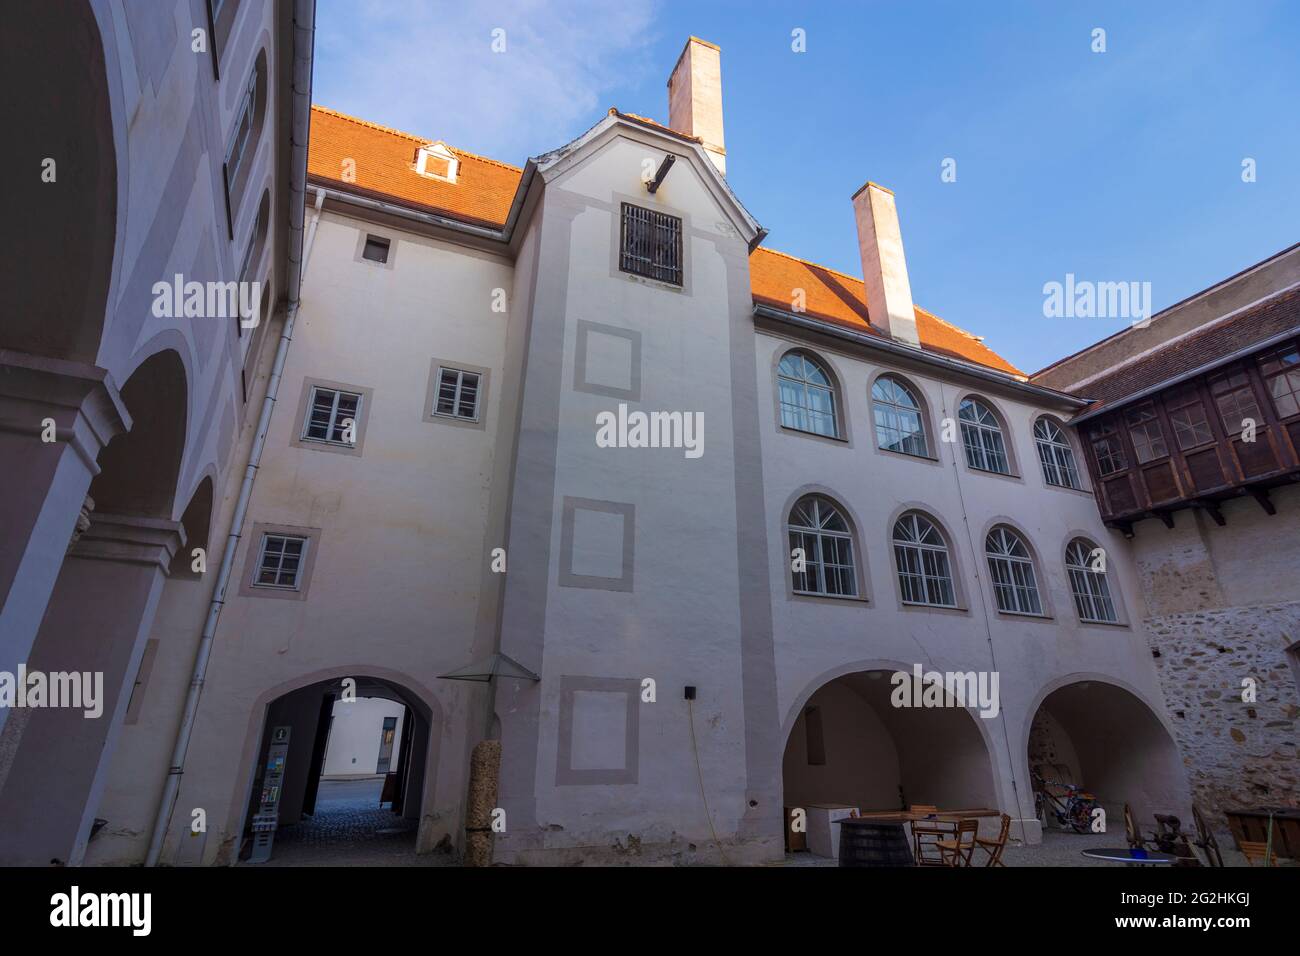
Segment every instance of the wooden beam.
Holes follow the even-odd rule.
[[[1155,514],[1164,524],[1168,529],[1172,529],[1175,527],[1174,516],[1173,512],[1166,510],[1160,510],[1155,512]]]
[[[1270,499],[1268,489],[1260,487],[1253,487],[1249,489],[1251,494],[1264,510],[1267,514],[1271,516],[1276,514],[1276,508]]]
[[[1208,502],[1201,505],[1214,521],[1216,525],[1221,527],[1225,525],[1226,521],[1217,504],[1218,503]]]

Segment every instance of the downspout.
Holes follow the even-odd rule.
[[[178,794],[214,640],[237,549],[266,440],[299,307],[301,285],[325,196],[317,190],[314,214],[304,242],[306,179],[314,33],[315,0],[295,0],[293,15],[293,61],[291,155],[290,159],[289,236],[287,287],[288,305],[268,384],[209,608],[196,652],[191,679],[144,866],[158,865]]]

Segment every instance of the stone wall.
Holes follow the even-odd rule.
[[[1144,624],[1197,803],[1216,829],[1223,828],[1223,810],[1274,805],[1300,806],[1300,760],[1297,753],[1300,690],[1297,686],[1297,649],[1300,638],[1300,602],[1197,610],[1149,617]],[[1255,700],[1243,700],[1243,681],[1248,678],[1255,682]]]

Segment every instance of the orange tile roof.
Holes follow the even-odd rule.
[[[858,331],[883,335],[869,324],[863,280],[780,252],[759,246],[750,255],[751,288],[754,300],[790,312],[795,289],[804,289],[804,314]],[[925,350],[968,361],[1014,375],[1024,374],[985,346],[970,334],[919,307],[914,308],[921,347]]]
[[[460,162],[455,184],[417,174],[415,170],[418,148],[435,141],[371,123],[319,106],[313,106],[307,172],[313,180],[329,180],[345,188],[396,198],[425,209],[484,225],[503,226],[523,170],[519,168],[448,146]],[[352,160],[355,180],[344,179]]]
[[[307,174],[314,181],[327,181],[345,189],[392,198],[413,206],[479,224],[499,227],[504,225],[522,174],[522,169],[448,146],[460,162],[456,184],[418,175],[415,171],[417,148],[435,141],[396,130],[313,105]],[[805,289],[806,315],[859,331],[879,335],[869,324],[862,280],[786,254],[759,247],[750,256],[751,286],[754,300],[789,312],[794,288]],[[918,333],[923,349],[1015,375],[1023,373],[964,331],[916,306]],[[352,160],[355,180],[346,180],[347,160]],[[631,114],[622,114],[658,126],[654,121]]]

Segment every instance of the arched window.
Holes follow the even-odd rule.
[[[947,545],[942,535],[930,520],[915,512],[909,512],[898,519],[893,529],[893,545],[903,602],[910,604],[956,607],[955,591]]]
[[[1071,445],[1067,437],[1058,424],[1043,416],[1034,423],[1034,436],[1045,480],[1048,484],[1075,489],[1082,489]]]
[[[958,415],[968,467],[1001,474],[1010,474],[1009,462],[999,421],[990,409],[978,400],[967,398],[960,403]]]
[[[245,84],[236,108],[236,117],[227,148],[224,167],[224,174],[230,235],[233,240],[233,223],[237,220],[243,194],[250,178],[253,161],[264,123],[267,99],[267,57],[264,49],[259,54]]]
[[[849,525],[836,506],[827,498],[817,495],[809,495],[799,500],[790,513],[788,527],[793,568],[803,567],[793,572],[794,590],[801,593],[848,597],[857,597],[857,585],[854,564],[852,536]],[[794,554],[797,549],[802,556]]]
[[[1110,592],[1106,575],[1105,554],[1091,542],[1081,538],[1077,538],[1069,543],[1066,554],[1066,566],[1077,612],[1081,620],[1087,622],[1118,623],[1118,617]]]
[[[999,527],[990,532],[986,540],[986,552],[997,605],[1000,611],[1027,614],[1042,614],[1042,605],[1036,582],[1032,558],[1023,541],[1010,529]]]
[[[904,384],[891,376],[880,376],[872,387],[872,401],[878,447],[882,449],[912,455],[925,457],[929,455],[928,445],[921,405],[911,390]]]
[[[832,379],[824,368],[812,358],[801,352],[793,351],[784,356],[779,364],[778,377],[782,424],[786,427],[825,436],[835,437],[839,435]]]

